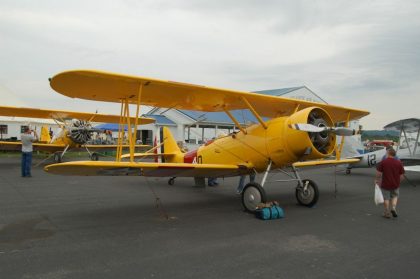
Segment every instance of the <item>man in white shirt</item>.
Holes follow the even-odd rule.
[[[21,165],[22,173],[22,177],[31,177],[31,172],[32,154],[33,148],[32,143],[38,140],[38,136],[36,132],[31,130],[29,127],[25,127],[24,132],[21,136],[22,150],[22,161]],[[34,134],[35,135],[32,135],[32,131]]]

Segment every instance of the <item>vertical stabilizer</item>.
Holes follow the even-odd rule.
[[[42,126],[41,129],[41,133],[39,141],[43,143],[49,143],[51,142],[51,138],[49,130],[47,126]]]
[[[163,144],[161,147],[161,153],[166,154],[168,154],[168,156],[164,156],[162,161],[165,162],[172,163],[179,162],[183,162],[183,154],[168,127],[162,127],[161,130],[161,142],[163,142]]]

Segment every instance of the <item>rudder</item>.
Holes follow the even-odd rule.
[[[161,147],[161,153],[164,154],[172,154],[169,156],[163,156],[164,163],[165,162],[171,163],[182,162],[183,160],[183,154],[176,141],[173,136],[168,127],[162,127],[160,133],[161,138],[161,142],[163,142],[163,144]]]

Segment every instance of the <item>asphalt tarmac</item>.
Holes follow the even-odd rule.
[[[382,217],[382,207],[373,204],[373,169],[354,170],[350,176],[340,172],[334,177],[334,168],[301,171],[301,177],[314,179],[320,187],[321,197],[315,208],[307,208],[297,205],[294,195],[295,183],[270,183],[265,186],[270,200],[278,200],[285,211],[286,217],[280,220],[262,221],[243,211],[239,197],[235,192],[239,178],[219,179],[221,185],[216,188],[193,188],[193,179],[177,179],[174,186],[169,186],[166,179],[134,177],[99,177],[57,176],[46,173],[40,168],[33,169],[33,178],[21,178],[19,158],[0,158],[0,278],[218,278],[419,278],[418,269],[420,258],[420,221],[419,206],[420,188],[404,182],[400,190],[401,202],[398,209],[400,217],[389,220]],[[420,174],[407,174],[411,181],[420,186]],[[335,195],[335,178],[338,190]]]

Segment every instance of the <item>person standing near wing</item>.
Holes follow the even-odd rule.
[[[387,158],[383,160],[378,164],[376,178],[375,182],[380,185],[381,189],[384,199],[384,218],[391,218],[391,213],[393,217],[398,217],[396,209],[399,193],[400,182],[403,178],[404,172],[404,168],[400,160],[395,159],[396,154],[395,150],[391,148],[387,150]],[[391,201],[391,209],[390,206],[390,199]]]
[[[32,143],[38,140],[38,136],[36,132],[36,131],[31,130],[29,127],[25,127],[24,132],[21,136],[22,150],[22,160],[21,165],[22,173],[22,177],[31,177],[31,172],[32,154],[33,148]],[[34,133],[32,136],[32,132]]]

